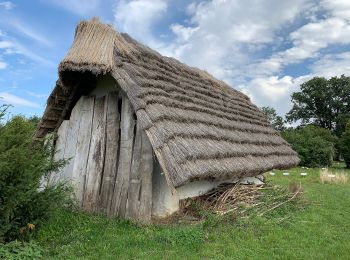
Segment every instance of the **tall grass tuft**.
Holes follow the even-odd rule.
[[[339,171],[335,173],[334,173],[327,168],[328,169],[324,169],[320,170],[320,179],[322,184],[328,183],[332,183],[343,184],[347,183],[348,177],[348,175],[343,171]]]

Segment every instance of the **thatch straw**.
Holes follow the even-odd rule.
[[[301,185],[293,184],[288,190],[279,186],[272,186],[268,184],[258,185],[243,185],[239,183],[224,183],[204,194],[200,196],[192,198],[188,198],[180,201],[180,214],[185,215],[197,215],[201,217],[198,211],[202,211],[215,213],[219,215],[224,215],[228,213],[232,213],[237,216],[249,216],[244,214],[249,210],[254,209],[254,215],[262,216],[267,214],[276,209],[281,207],[286,204],[291,202],[293,203],[300,199],[303,192]]]
[[[74,78],[71,72],[89,72],[95,74],[111,74],[128,96],[144,129],[149,137],[158,159],[170,185],[176,187],[197,179],[221,179],[230,176],[253,176],[275,168],[287,168],[297,165],[299,160],[296,154],[274,129],[270,127],[262,112],[251,102],[247,96],[231,88],[225,83],[214,78],[206,72],[186,65],[172,58],[165,57],[134,40],[126,34],[120,34],[111,27],[94,20],[89,22],[83,21],[78,25],[73,45],[59,66],[60,78],[63,83],[57,85],[50,99],[59,100],[54,98],[55,93],[59,93],[60,111],[52,113],[54,106],[49,102],[44,118],[49,118],[48,114],[55,114],[51,121],[43,121],[37,133],[37,138],[58,127],[62,118],[68,116],[77,94],[72,94],[84,88],[83,84],[79,84],[76,91],[66,78]]]
[[[327,183],[332,183],[343,184],[347,183],[348,177],[347,173],[343,171],[339,171],[334,173],[327,168],[325,169],[320,170],[320,179],[322,184]]]

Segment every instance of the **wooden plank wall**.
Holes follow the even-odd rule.
[[[58,131],[55,159],[71,158],[70,163],[56,176],[60,181],[69,179],[73,185],[76,197],[84,210],[91,212],[103,212],[111,216],[118,216],[133,219],[147,224],[151,221],[152,195],[153,150],[148,138],[138,122],[131,103],[123,92],[111,92],[102,97],[82,97],[74,107],[70,119],[63,122]]]

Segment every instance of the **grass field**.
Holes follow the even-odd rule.
[[[301,183],[304,191],[302,203],[305,207],[282,207],[262,217],[252,216],[247,219],[241,219],[229,221],[220,220],[210,215],[206,221],[196,224],[179,224],[140,226],[126,221],[115,219],[108,219],[102,216],[94,216],[62,210],[44,227],[40,231],[35,241],[45,248],[45,259],[128,259],[133,258],[162,259],[225,259],[350,259],[350,181],[345,184],[321,184],[319,176],[319,169],[306,169],[296,168],[288,171],[290,176],[283,176],[281,171],[275,171],[276,176],[268,176],[268,180],[274,184],[288,186],[290,182]],[[308,172],[307,177],[301,177],[300,172]],[[338,171],[341,166],[337,165],[331,171]]]

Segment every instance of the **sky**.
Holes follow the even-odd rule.
[[[292,105],[290,97],[291,93],[298,91],[301,84],[315,76],[322,76],[327,78],[344,74],[350,77],[350,0],[244,0],[62,0],[22,0],[0,1],[0,103],[12,104],[11,114],[42,115],[48,97],[54,86],[58,76],[57,67],[73,41],[75,26],[82,20],[98,16],[103,22],[111,24],[120,32],[126,32],[134,38],[164,55],[174,57],[187,64],[205,70],[249,96],[256,105],[274,107],[281,116],[287,113]]]

